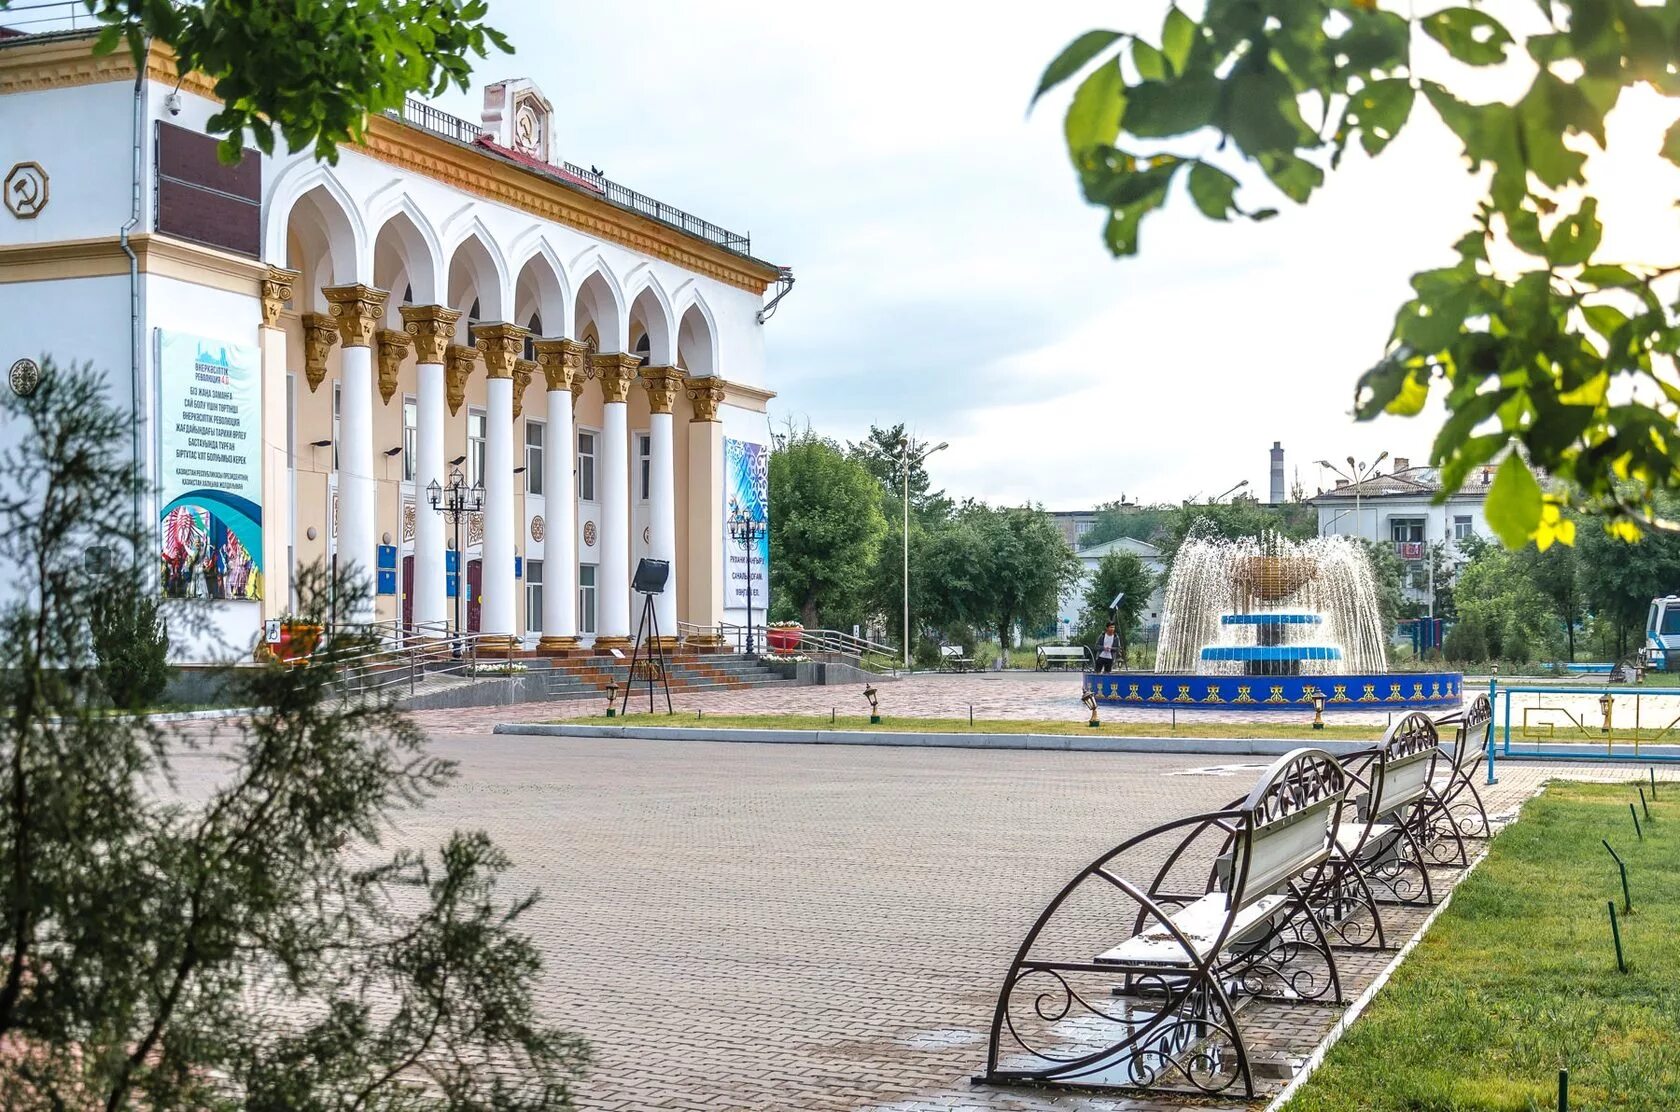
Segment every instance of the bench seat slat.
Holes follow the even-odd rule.
[[[1145,967],[1188,966],[1192,960],[1178,940],[1165,926],[1156,925],[1097,956],[1094,960],[1099,963]],[[1215,892],[1202,897],[1171,916],[1171,922],[1195,948],[1195,960],[1205,960],[1228,915],[1227,894]],[[1238,939],[1261,923],[1269,919],[1287,899],[1285,895],[1273,894],[1252,902],[1237,913],[1228,941]]]

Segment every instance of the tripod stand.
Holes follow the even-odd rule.
[[[669,686],[666,665],[652,592],[643,592],[644,602],[626,682],[626,703],[637,678],[638,660],[647,673],[649,712],[654,712],[654,685],[656,674],[665,694],[668,714],[674,713]]]

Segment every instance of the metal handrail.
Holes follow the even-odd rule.
[[[898,674],[899,649],[842,631],[819,629],[801,629],[801,649],[816,653],[844,656],[858,667],[884,674]],[[732,645],[735,652],[744,653],[748,630],[746,626],[726,621],[710,624],[678,621],[679,635],[686,640],[716,636],[726,644]],[[755,625],[752,630],[755,641],[763,642],[764,627]],[[886,658],[894,663],[884,664],[874,661],[870,657]]]
[[[610,202],[742,255],[751,255],[750,234],[736,233],[608,179],[604,174],[563,161],[560,168],[565,172],[544,175],[569,184],[576,184],[570,179],[580,179]],[[482,126],[452,115],[414,98],[407,98],[401,110],[387,110],[388,117],[459,143],[475,145],[485,132]],[[531,167],[540,173],[541,167]]]

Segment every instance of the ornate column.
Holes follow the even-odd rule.
[[[668,561],[670,572],[664,592],[655,598],[655,611],[660,632],[661,647],[669,652],[678,643],[677,602],[676,516],[675,507],[673,404],[686,376],[678,367],[649,367],[640,369],[640,380],[648,395],[650,409],[649,552],[651,558]]]
[[[366,592],[349,615],[352,620],[372,622],[374,615],[374,581],[376,569],[377,513],[373,437],[373,342],[383,316],[388,293],[362,284],[322,288],[337,324],[342,345],[339,450],[339,570],[360,580]]]
[[[517,640],[515,596],[515,547],[517,527],[515,521],[513,420],[515,363],[519,359],[528,330],[510,323],[479,325],[475,330],[476,346],[483,355],[488,373],[485,442],[485,496],[483,558],[483,602],[479,611],[484,644],[491,647],[507,647]]]
[[[443,637],[448,617],[444,516],[430,506],[426,489],[435,481],[440,487],[447,483],[444,462],[445,358],[461,311],[439,305],[399,307],[407,334],[413,337],[417,358],[417,439],[415,469],[416,501],[413,620],[426,637]]]
[[[572,406],[584,379],[585,344],[570,339],[540,339],[534,342],[536,360],[546,379],[548,423],[544,455],[545,528],[544,547],[543,635],[537,649],[547,652],[565,652],[577,648],[576,519],[576,485],[573,474],[575,443]]]
[[[695,625],[715,627],[724,616],[723,511],[723,473],[722,426],[717,412],[725,397],[722,382],[712,377],[688,378],[685,391],[693,409],[688,439],[687,495],[688,501],[687,572],[687,620]],[[689,638],[688,645],[695,648],[722,648],[725,639],[715,632]]]
[[[629,647],[631,631],[629,576],[629,476],[630,460],[627,424],[627,393],[639,370],[639,357],[626,353],[607,353],[590,356],[603,393],[601,453],[598,475],[602,519],[598,601],[598,635],[594,643],[597,650]]]
[[[399,384],[401,362],[406,356],[411,345],[411,338],[407,332],[385,329],[381,329],[375,334],[378,365],[378,389],[383,403],[388,406]]]
[[[292,571],[287,553],[292,538],[293,512],[288,472],[293,445],[287,444],[287,401],[288,339],[279,319],[285,303],[293,298],[300,272],[270,266],[261,281],[262,326],[259,333],[261,367],[262,441],[262,504],[261,509],[262,551],[254,554],[260,562],[262,578],[261,613],[265,619],[282,615],[289,607]]]

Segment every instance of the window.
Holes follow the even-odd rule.
[[[1421,543],[1424,539],[1424,519],[1410,518],[1396,518],[1391,520],[1391,539],[1397,543]]]
[[[403,481],[412,483],[415,479],[417,459],[417,402],[412,396],[405,396],[403,404],[403,433],[402,437],[403,459]]]
[[[1453,523],[1454,540],[1463,540],[1468,539],[1474,535],[1472,517],[1467,515],[1454,516]]]
[[[642,501],[647,501],[650,496],[651,446],[651,436],[647,434],[636,434],[639,483],[639,491],[638,498]]]
[[[335,382],[333,387],[332,402],[332,466],[335,471],[339,468],[339,445],[341,425],[341,383]]]
[[[540,495],[544,494],[543,483],[545,425],[541,422],[526,420],[525,425],[525,476],[527,494]]]
[[[579,564],[578,616],[579,633],[593,635],[596,631],[596,580],[597,564]]]
[[[591,432],[579,432],[577,436],[577,495],[580,502],[595,501],[595,455],[596,435]]]
[[[470,486],[477,486],[483,482],[486,464],[485,450],[486,428],[486,416],[483,409],[469,409],[468,424],[468,468],[467,481]]]
[[[523,357],[527,360],[535,360],[535,339],[543,335],[543,330],[541,318],[539,314],[533,314],[526,323],[529,334],[525,339],[523,349]]]
[[[1660,633],[1661,636],[1670,637],[1680,634],[1680,606],[1670,606],[1663,610]]]
[[[543,561],[539,559],[527,559],[525,563],[526,605],[526,627],[528,631],[538,633],[542,632],[543,594]]]

